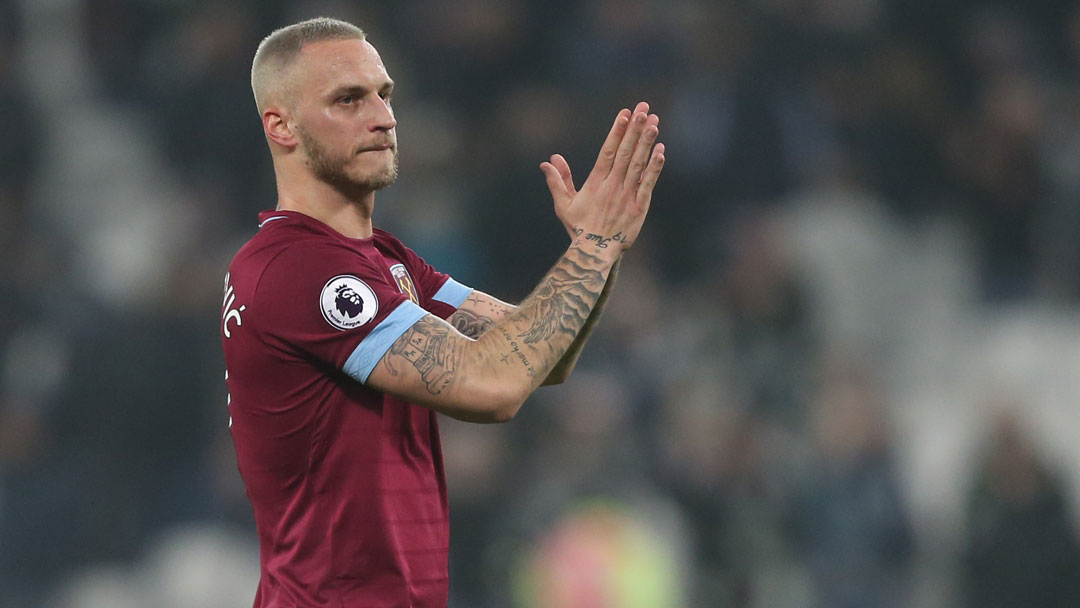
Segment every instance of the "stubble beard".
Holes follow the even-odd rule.
[[[398,152],[396,146],[392,148],[393,156],[392,162],[382,170],[359,177],[350,174],[348,166],[359,152],[354,152],[352,156],[332,154],[304,129],[300,128],[297,133],[306,153],[306,163],[316,178],[333,187],[350,198],[357,200],[363,196],[386,187],[394,183],[398,174]]]

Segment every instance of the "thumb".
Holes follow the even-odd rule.
[[[547,184],[556,207],[559,210],[565,209],[568,205],[572,197],[567,190],[562,177],[557,168],[549,162],[542,162],[539,167],[545,176]]]

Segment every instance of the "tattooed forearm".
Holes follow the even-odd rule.
[[[610,264],[586,251],[581,246],[574,246],[558,262],[529,297],[518,307],[516,311],[494,327],[490,334],[483,337],[483,348],[489,348],[488,362],[501,362],[500,369],[521,365],[534,388],[546,378],[582,329],[606,282],[606,275],[610,270]]]
[[[518,334],[528,344],[534,344],[546,340],[558,331],[573,336],[580,330],[590,313],[592,305],[605,282],[603,275],[595,270],[590,270],[566,256],[534,291],[533,298],[537,311],[528,330]]]
[[[501,422],[511,418],[530,393],[548,377],[583,329],[600,296],[614,263],[610,258],[611,250],[605,252],[582,240],[569,248],[530,296],[515,307],[478,292],[445,321],[429,314],[414,323],[390,346],[366,381],[372,387],[461,419],[479,422]]]
[[[467,297],[466,301],[462,304],[461,309],[469,310],[480,316],[485,316],[495,319],[499,318],[513,311],[514,307],[489,296],[474,292]]]
[[[450,316],[447,320],[456,329],[465,336],[476,339],[495,325],[495,321],[489,317],[477,314],[468,310],[459,309]]]
[[[514,307],[480,292],[473,292],[447,320],[452,325],[461,333],[466,336],[474,339],[478,338],[513,311]]]
[[[457,373],[459,353],[457,352],[456,341],[450,338],[450,329],[444,325],[437,325],[426,319],[421,319],[397,339],[383,359],[384,364],[393,377],[399,373],[394,364],[403,360],[411,364],[419,371],[428,391],[435,396],[451,385]]]
[[[584,346],[603,311],[617,278],[620,262],[616,262],[612,267],[603,288],[588,317],[570,346],[545,379],[542,384],[547,385],[561,383],[568,377],[576,365]]]
[[[531,363],[528,357],[521,349],[517,342],[505,328],[499,326],[498,330],[511,348],[509,355],[514,355],[525,368],[527,373],[530,378],[535,378],[537,373],[534,367]],[[508,362],[509,357],[505,355],[500,360],[504,363]]]

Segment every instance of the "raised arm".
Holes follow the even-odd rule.
[[[466,300],[447,320],[454,328],[467,337],[476,339],[494,327],[506,317],[516,311],[517,307],[475,289]],[[560,384],[570,376],[586,343],[602,313],[617,277],[620,262],[616,262],[612,267],[598,299],[581,330],[568,349],[540,385],[545,386]]]
[[[652,146],[658,133],[655,116],[623,110],[617,117],[591,174],[581,189],[557,211],[565,224],[576,228],[574,242],[521,305],[473,340],[432,314],[424,317],[403,333],[380,360],[366,381],[370,386],[460,419],[481,422],[499,422],[511,419],[529,394],[545,380],[582,332],[619,257],[636,239],[651,202],[651,195],[664,162],[663,145]]]
[[[569,377],[575,366],[586,343],[601,315],[609,297],[617,277],[620,261],[616,261],[610,271],[604,286],[594,307],[577,336],[562,357],[540,385],[547,386],[561,384]]]

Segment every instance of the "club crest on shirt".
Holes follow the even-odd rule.
[[[378,301],[374,292],[365,282],[352,275],[338,275],[328,281],[322,290],[320,297],[320,309],[324,318],[331,326],[343,331],[359,327],[374,319],[378,309]]]
[[[420,304],[417,291],[414,282],[403,264],[396,264],[390,267],[390,271],[395,282],[400,292],[406,294],[413,303],[418,305]]]

